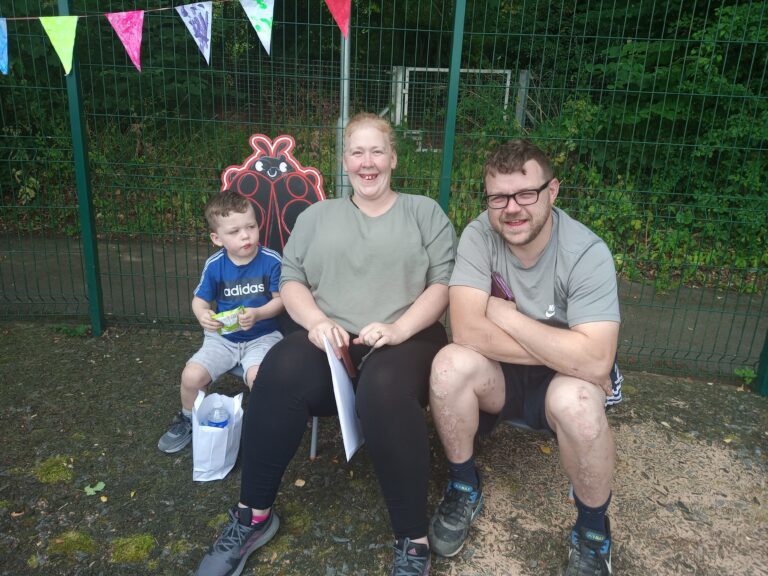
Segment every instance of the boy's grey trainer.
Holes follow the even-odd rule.
[[[181,450],[191,442],[192,438],[192,420],[180,411],[174,418],[168,429],[158,442],[158,448],[165,453],[175,453]]]
[[[229,513],[229,521],[218,538],[203,558],[194,576],[239,576],[242,572],[246,561],[253,552],[271,540],[279,528],[279,518],[273,510],[268,519],[256,525],[251,525],[252,513],[251,508],[240,508],[236,506]]]

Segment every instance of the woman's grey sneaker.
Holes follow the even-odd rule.
[[[611,576],[612,572],[611,561],[611,541],[609,520],[606,516],[606,534],[583,528],[572,530],[571,536],[568,567],[565,572],[565,576]]]
[[[190,443],[192,439],[192,420],[180,411],[174,418],[168,429],[158,442],[158,448],[165,453],[174,453],[180,451]]]
[[[229,520],[221,534],[201,561],[195,576],[236,576],[240,575],[249,556],[256,550],[271,540],[277,531],[280,524],[279,518],[273,510],[268,519],[255,525],[251,525],[252,513],[251,508],[240,508],[236,506],[229,513]]]
[[[431,548],[436,553],[444,557],[451,557],[457,554],[463,546],[468,534],[470,525],[482,508],[484,500],[482,489],[453,479],[449,483],[445,494],[430,522],[428,535]]]
[[[427,576],[430,568],[430,552],[429,547],[425,544],[420,544],[412,542],[409,538],[405,538],[396,542],[394,546],[395,557],[394,562],[390,576]]]

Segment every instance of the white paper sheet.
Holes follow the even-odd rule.
[[[348,462],[364,441],[361,426],[355,411],[355,393],[351,381],[341,360],[336,357],[332,347],[326,338],[324,338],[325,347],[331,372],[336,402],[346,457]]]

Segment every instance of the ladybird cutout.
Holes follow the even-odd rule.
[[[326,198],[322,188],[323,178],[317,169],[303,167],[291,152],[295,146],[294,137],[287,135],[278,136],[274,141],[262,134],[251,135],[249,142],[254,151],[241,166],[228,166],[221,175],[222,191],[231,188],[247,198],[253,203],[259,225],[261,244],[282,254],[286,242],[300,213],[310,205]]]

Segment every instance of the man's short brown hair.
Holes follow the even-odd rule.
[[[534,160],[539,164],[546,179],[550,179],[554,176],[551,164],[545,153],[530,141],[525,139],[519,139],[509,141],[501,145],[497,149],[490,153],[486,160],[483,171],[483,177],[484,183],[488,176],[494,176],[498,174],[512,174],[518,172],[525,174],[523,167],[527,161]]]
[[[226,190],[218,194],[213,195],[206,204],[204,213],[210,231],[215,232],[219,223],[219,218],[228,216],[231,212],[244,213],[250,208],[252,209],[250,200],[238,193],[232,190]]]

